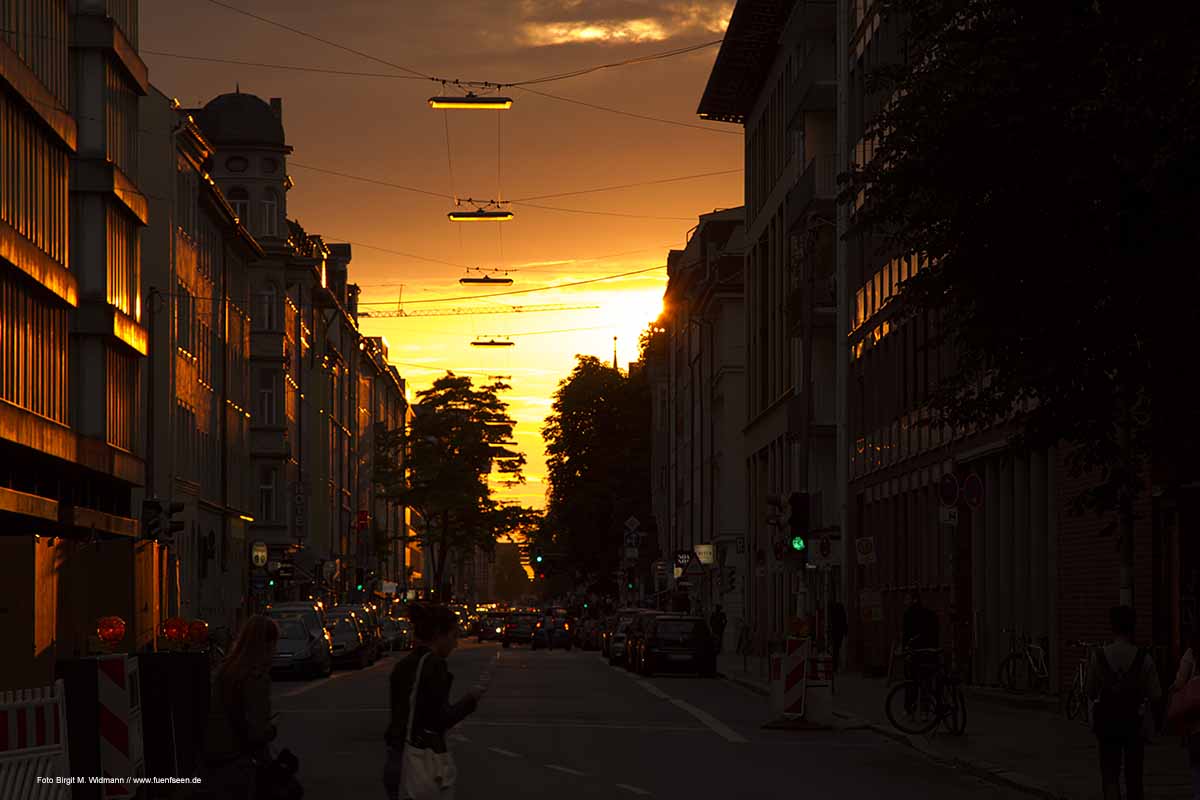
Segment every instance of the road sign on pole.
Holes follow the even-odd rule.
[[[631,531],[638,529],[640,525],[640,521],[636,517],[631,515],[625,522],[626,530]]]
[[[268,559],[268,547],[266,543],[262,541],[255,541],[252,546],[252,564],[256,567],[262,567],[266,566]]]

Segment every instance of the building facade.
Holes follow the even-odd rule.
[[[48,684],[56,660],[93,652],[97,616],[118,615],[127,622],[125,645],[130,649],[154,645],[160,600],[158,547],[137,542],[138,524],[131,509],[132,491],[145,480],[138,387],[148,346],[141,308],[139,235],[149,212],[139,185],[137,160],[138,98],[148,91],[148,73],[137,52],[137,2],[107,4],[98,0],[15,0],[0,8],[0,421],[0,517],[0,577],[16,599],[0,615],[18,648],[4,667],[6,687]]]
[[[663,312],[646,354],[652,401],[652,500],[659,547],[669,565],[675,565],[675,553],[711,552],[712,561],[679,576],[669,566],[655,575],[658,596],[671,598],[662,604],[685,604],[695,612],[708,614],[720,603],[732,621],[743,617],[746,580],[744,467],[741,430],[745,420],[744,388],[743,227],[742,207],[702,215],[683,250],[670,252]],[[735,625],[725,635],[735,636]]]
[[[144,496],[184,504],[178,518],[186,525],[168,548],[168,613],[207,620],[212,626],[235,630],[247,607],[247,527],[254,514],[250,460],[250,290],[248,265],[264,255],[208,173],[214,150],[192,118],[153,87],[141,105],[141,161],[144,187],[150,198],[151,223],[143,235],[143,287],[151,341],[145,393],[148,473]]]

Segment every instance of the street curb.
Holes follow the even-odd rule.
[[[718,677],[729,681],[762,696],[769,696],[769,690],[755,683],[739,678],[731,676],[718,672],[717,675]]]
[[[961,770],[976,777],[1048,800],[1070,800],[1067,796],[1028,776],[980,760],[942,754],[929,747],[922,737],[915,737],[894,730],[888,727],[846,713],[835,711],[835,716],[858,724],[880,735],[906,745],[916,750],[929,760],[942,765]]]

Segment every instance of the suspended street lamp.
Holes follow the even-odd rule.
[[[468,92],[465,96],[440,96],[430,97],[428,102],[431,108],[436,109],[509,110],[513,103],[513,98],[495,95],[479,96],[472,92]]]
[[[480,208],[473,211],[456,211],[448,213],[448,219],[453,222],[486,221],[507,221],[513,219],[514,215],[510,210],[488,210]]]
[[[515,342],[505,339],[500,339],[493,338],[489,339],[477,339],[471,342],[471,346],[482,347],[510,347],[515,346]]]
[[[460,278],[459,283],[462,285],[483,285],[487,286],[508,285],[513,285],[513,279],[506,277],[493,277],[489,275],[485,275],[481,277],[466,277]]]

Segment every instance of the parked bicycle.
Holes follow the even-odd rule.
[[[1030,690],[1049,692],[1050,676],[1044,648],[1032,643],[1032,639],[1029,635],[1020,636],[1015,629],[1007,628],[1001,631],[1010,634],[1010,651],[1001,663],[999,670],[999,681],[1001,686],[1012,693]]]
[[[966,729],[967,713],[965,697],[959,676],[944,668],[944,651],[936,648],[905,649],[902,655],[906,662],[907,679],[893,687],[885,700],[885,713],[893,726],[904,733],[918,735],[929,733],[936,730],[943,723],[949,733],[963,735]]]
[[[1071,688],[1065,697],[1064,708],[1065,716],[1069,719],[1079,718],[1084,725],[1090,727],[1090,703],[1085,691],[1086,677],[1090,655],[1094,648],[1104,647],[1104,643],[1098,642],[1070,641],[1067,646],[1081,649],[1085,652],[1077,665]]]

